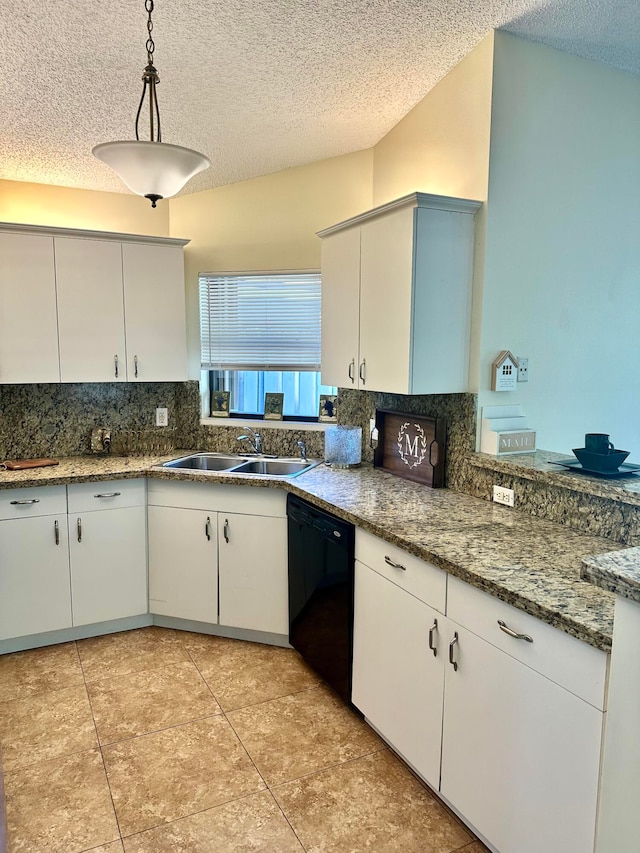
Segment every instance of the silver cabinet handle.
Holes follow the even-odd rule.
[[[31,499],[29,500],[14,500],[10,502],[10,505],[31,505],[39,503],[41,499]]]
[[[229,543],[229,523],[228,519],[225,519],[223,531],[223,534],[226,542]]]
[[[497,623],[502,631],[511,637],[531,643],[535,642],[532,637],[526,634],[519,633],[508,627],[505,622],[501,620],[497,620]]]
[[[458,642],[458,633],[455,631],[454,636],[449,645],[449,662],[453,667],[454,671],[458,671],[458,663],[454,659],[454,647]]]
[[[207,517],[205,525],[205,534],[208,541],[212,540],[211,539],[211,521],[210,517]]]
[[[351,380],[352,384],[354,383],[355,379],[355,359],[352,359],[349,365],[348,372],[349,379]]]
[[[109,493],[102,493],[94,494],[94,498],[100,498],[98,499],[107,498],[111,498],[116,497],[121,495],[121,492],[111,492]]]
[[[82,523],[81,518],[77,518],[77,541],[80,543],[82,540]]]
[[[59,521],[55,519],[54,524],[54,532],[55,544],[58,545],[60,544]]]
[[[394,568],[406,571],[406,567],[403,565],[395,562],[391,560],[391,558],[387,555],[385,555],[384,559],[386,564]]]
[[[134,375],[137,379],[138,375],[138,359],[137,355],[134,355]]]
[[[437,648],[434,643],[434,636],[437,630],[438,626],[437,618],[436,620],[435,618],[433,624],[429,630],[429,634],[428,639],[429,648],[433,653],[434,657],[438,656],[437,655]]]
[[[359,375],[361,380],[363,384],[366,384],[366,359],[363,359],[360,365],[359,370]]]
[[[115,378],[118,378],[119,374],[119,367],[118,354],[114,355],[114,360]]]

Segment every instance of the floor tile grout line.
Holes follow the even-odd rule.
[[[98,750],[107,787],[115,818],[120,840],[124,850],[123,838],[119,819],[107,770],[97,725],[89,691],[82,661],[76,642],[76,650],[77,650],[84,681],[85,688],[95,730],[98,746]]]
[[[224,713],[220,711],[213,714],[208,714],[181,722],[165,726],[160,728],[142,732],[119,740],[105,742],[100,744],[100,748],[109,748],[117,746],[137,740],[141,738],[157,734],[190,725],[197,722],[215,718],[224,717]]]
[[[273,784],[267,783],[268,788],[272,793],[279,788],[294,782],[300,781],[327,771],[346,766],[360,760],[386,751],[393,753],[386,745],[382,745],[380,748],[345,760],[336,762],[332,764],[317,768],[316,769],[297,777]]]
[[[307,849],[295,829],[284,809],[278,801],[269,787],[269,792],[271,796],[277,807],[283,816],[300,845],[302,849],[306,853]]]

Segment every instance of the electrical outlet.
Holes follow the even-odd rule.
[[[517,382],[528,382],[528,357],[518,357],[518,363]]]
[[[514,507],[514,490],[502,486],[494,485],[493,488],[493,501],[500,504],[511,507]]]
[[[160,427],[164,427],[168,426],[168,408],[156,408],[156,426]]]

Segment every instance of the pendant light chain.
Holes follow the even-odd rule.
[[[155,49],[155,45],[152,35],[153,28],[152,13],[154,9],[154,0],[145,0],[145,9],[148,14],[147,26],[148,36],[146,43],[147,59],[148,61],[143,73],[143,89],[136,117],[135,126],[136,138],[139,142],[139,121],[147,89],[149,96],[149,112],[150,142],[162,142],[159,108],[156,91],[156,85],[160,82],[157,70],[153,64],[153,56]],[[154,129],[157,125],[157,135]]]
[[[151,15],[154,9],[154,4],[153,0],[145,0],[145,8],[148,13],[148,19],[147,23],[148,37],[146,44],[146,48],[148,57],[148,64],[153,65],[153,55],[155,48],[155,44],[152,37],[153,24]]]

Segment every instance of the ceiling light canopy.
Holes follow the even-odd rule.
[[[136,140],[110,142],[97,145],[92,150],[93,155],[112,167],[131,191],[148,199],[155,209],[158,200],[170,197],[179,192],[192,177],[210,166],[211,162],[206,156],[187,148],[162,142],[159,107],[157,100],[156,87],[159,82],[158,72],[153,64],[154,42],[152,36],[153,23],[151,17],[154,7],[154,0],[145,0],[145,8],[148,14],[147,26],[148,36],[146,43],[147,63],[143,73],[143,90],[135,121]],[[139,121],[146,97],[149,101],[149,141],[141,141],[139,137]]]

